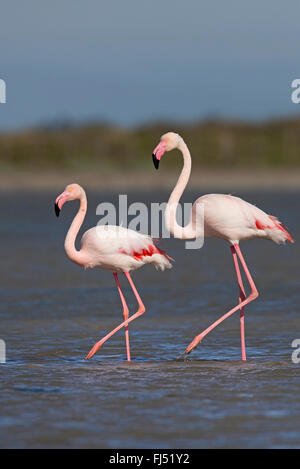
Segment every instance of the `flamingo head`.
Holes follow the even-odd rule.
[[[65,188],[64,192],[63,192],[56,198],[54,206],[55,210],[55,213],[57,217],[59,216],[61,209],[65,202],[66,202],[78,199],[81,197],[83,190],[81,186],[77,184],[70,184]]]
[[[168,132],[162,136],[159,143],[155,148],[153,151],[152,156],[154,165],[156,169],[158,169],[160,160],[166,151],[170,151],[179,147],[179,146],[182,141],[182,139],[179,134],[172,132]]]

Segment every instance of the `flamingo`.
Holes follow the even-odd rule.
[[[177,149],[182,153],[184,165],[176,185],[170,196],[165,213],[165,219],[166,227],[174,237],[183,239],[208,238],[213,237],[220,238],[229,243],[236,273],[239,292],[239,304],[222,316],[201,333],[197,335],[185,350],[184,355],[188,354],[194,350],[207,334],[235,312],[240,310],[240,323],[242,360],[246,360],[245,334],[244,323],[244,310],[245,306],[256,299],[259,294],[243,256],[239,245],[240,241],[257,238],[264,238],[279,244],[294,241],[284,225],[275,217],[267,214],[255,206],[235,196],[220,194],[210,194],[200,197],[193,203],[190,222],[184,227],[178,225],[176,219],[176,209],[189,179],[191,171],[191,157],[188,147],[181,136],[171,131],[162,136],[152,155],[154,166],[158,170],[160,161],[165,152]],[[251,293],[246,297],[245,291],[239,266],[239,260],[251,288]]]
[[[70,260],[86,269],[97,267],[112,271],[120,297],[123,309],[123,315],[124,321],[94,345],[86,357],[87,360],[92,357],[109,338],[124,326],[126,344],[127,360],[131,361],[128,324],[145,312],[145,307],[129,273],[147,264],[153,264],[156,269],[162,270],[173,267],[170,262],[171,258],[155,244],[151,237],[123,227],[110,225],[93,227],[84,233],[81,240],[81,248],[78,252],[75,246],[75,240],[84,220],[87,209],[87,198],[84,190],[79,184],[70,184],[65,189],[55,200],[55,212],[58,217],[64,202],[80,200],[79,208],[66,236],[64,245],[67,256]],[[119,272],[124,273],[138,302],[138,311],[129,318],[129,310],[117,276]]]

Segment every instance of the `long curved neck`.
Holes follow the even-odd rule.
[[[82,193],[80,199],[80,204],[79,209],[70,227],[66,236],[64,245],[67,256],[74,262],[82,266],[82,253],[76,249],[75,244],[76,238],[79,231],[81,227],[85,217],[87,209],[87,199],[85,193]]]
[[[186,144],[182,141],[177,148],[181,151],[183,158],[184,163],[182,170],[177,182],[170,196],[168,201],[168,205],[172,205],[174,204],[177,206],[189,180],[191,171],[191,156],[188,148]]]
[[[184,164],[181,173],[168,201],[165,213],[165,223],[168,230],[174,237],[182,239],[193,239],[201,235],[202,231],[196,226],[196,214],[192,211],[190,222],[185,227],[178,225],[176,218],[176,213],[180,199],[185,189],[190,177],[191,171],[191,156],[188,147],[182,139],[178,147],[182,154]]]

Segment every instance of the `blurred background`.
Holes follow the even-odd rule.
[[[79,174],[86,185],[125,184],[123,173],[139,172],[140,178],[127,178],[126,185],[155,184],[155,177],[148,177],[152,149],[163,131],[172,130],[180,132],[191,148],[195,170],[201,167],[205,175],[202,183],[220,185],[223,176],[237,170],[240,178],[258,169],[272,176],[273,183],[291,185],[288,174],[276,177],[281,170],[292,169],[292,182],[295,187],[299,183],[295,175],[300,163],[300,106],[291,102],[291,82],[299,76],[297,45],[299,28],[298,19],[299,5],[297,1],[290,0],[287,6],[279,1],[255,1],[248,3],[230,0],[223,4],[217,1],[201,2],[190,0],[184,5],[177,0],[150,3],[133,0],[126,2],[88,0],[75,3],[67,0],[42,3],[35,0],[25,2],[7,1],[1,12],[1,64],[0,77],[7,82],[7,103],[0,105],[0,162],[2,188],[14,184],[43,188],[64,182],[64,171],[76,178]],[[163,165],[170,170],[179,166],[178,158],[167,158]],[[159,184],[171,184],[169,180],[166,174],[159,179]],[[97,179],[93,169],[99,169]]]
[[[166,156],[156,172],[150,156],[163,131],[179,131],[190,148],[193,160],[192,178],[181,200],[189,203],[206,192],[229,192],[259,206],[285,223],[296,241],[300,239],[299,198],[300,166],[300,105],[291,103],[292,81],[299,78],[299,1],[177,0],[152,1],[56,0],[46,2],[9,0],[0,4],[0,79],[6,80],[7,102],[0,105],[0,260],[0,339],[6,340],[7,362],[1,366],[0,383],[0,446],[14,448],[74,447],[112,448],[299,447],[300,436],[299,367],[291,361],[292,341],[299,338],[300,268],[300,243],[281,247],[261,239],[242,244],[242,249],[261,296],[245,310],[248,362],[241,362],[238,312],[215,329],[186,361],[177,359],[194,337],[238,302],[238,294],[231,254],[224,241],[209,239],[200,251],[185,250],[182,240],[162,239],[159,246],[175,259],[173,270],[158,273],[149,265],[134,274],[134,280],[148,311],[130,325],[133,362],[125,362],[123,331],[113,336],[90,362],[83,359],[93,344],[122,321],[120,300],[111,274],[98,268],[85,271],[65,258],[64,238],[76,211],[76,204],[67,204],[57,221],[52,204],[67,183],[78,182],[88,191],[88,214],[80,234],[100,220],[95,211],[99,202],[108,201],[118,206],[118,194],[128,193],[128,203],[166,202],[183,163],[177,151]],[[136,312],[136,302],[123,276],[119,278],[131,312]]]

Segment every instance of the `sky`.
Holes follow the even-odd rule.
[[[127,126],[138,125],[155,120],[188,121],[210,117],[224,117],[258,120],[300,113],[300,106],[291,102],[291,82],[300,76],[299,56],[300,4],[298,0],[253,0],[249,1],[239,0],[180,0],[128,0],[124,1],[80,0],[53,0],[44,3],[39,0],[2,0],[0,8],[0,78],[6,82],[6,104],[0,104],[0,131],[19,129],[59,121],[72,121],[76,123],[99,120]]]

